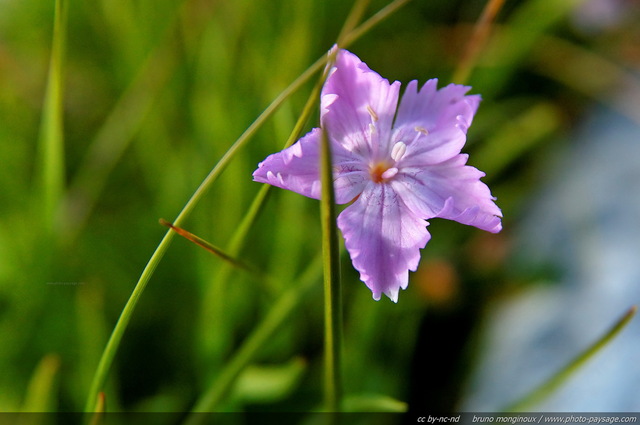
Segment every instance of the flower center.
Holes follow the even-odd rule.
[[[371,180],[376,183],[383,183],[394,177],[399,171],[396,165],[404,156],[408,147],[402,142],[397,142],[393,147],[390,154],[392,161],[386,160],[379,161],[372,164],[369,169]]]
[[[387,181],[395,176],[398,172],[398,168],[392,167],[387,161],[383,161],[372,164],[369,170],[372,181],[376,183],[382,183]]]

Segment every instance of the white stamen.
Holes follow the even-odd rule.
[[[397,162],[401,160],[404,155],[405,155],[407,147],[406,144],[400,141],[400,142],[395,143],[395,144],[392,149],[391,154],[392,159]]]
[[[367,110],[371,117],[373,122],[377,122],[378,120],[378,116],[375,111],[374,111],[370,105],[367,105]]]
[[[428,135],[429,133],[425,128],[420,126],[417,126],[413,129],[416,131],[425,135]]]
[[[383,173],[382,173],[381,177],[383,181],[393,178],[398,172],[399,171],[398,168],[393,167],[388,169]]]
[[[373,123],[369,123],[369,131],[370,135],[374,134],[376,132],[376,128],[374,124]]]

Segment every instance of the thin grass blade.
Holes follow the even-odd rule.
[[[98,394],[103,387],[120,343],[137,303],[159,263],[164,256],[176,232],[168,231],[164,236],[149,260],[140,277],[116,324],[98,365],[90,388],[85,406],[85,413],[94,411]],[[212,186],[240,149],[244,147],[252,137],[289,97],[299,89],[325,65],[327,58],[322,56],[285,89],[257,118],[234,143],[211,171],[192,195],[174,221],[174,225],[179,226],[188,218],[193,210],[204,195]],[[410,0],[396,0],[358,27],[345,37],[345,46],[353,42],[363,35]]]
[[[562,385],[591,359],[612,341],[629,323],[636,313],[637,307],[633,306],[599,339],[572,360],[563,368],[545,382],[523,398],[504,409],[507,412],[524,411],[541,402],[548,397]]]
[[[495,93],[507,80],[508,82],[520,63],[527,60],[535,46],[546,31],[568,15],[585,0],[569,0],[554,2],[546,0],[530,0],[520,3],[516,10],[512,13],[501,31],[493,37],[487,47],[486,52],[493,60],[501,65],[483,76],[483,89],[489,93]]]
[[[342,328],[342,306],[340,272],[340,250],[336,220],[335,201],[331,155],[331,151],[326,131],[323,131],[321,155],[321,168],[322,196],[320,204],[321,212],[324,280],[325,330],[325,399],[326,409],[331,412],[341,411],[342,387],[341,356]]]
[[[457,84],[465,84],[469,77],[477,61],[479,54],[486,43],[487,39],[490,34],[492,25],[497,15],[504,4],[505,0],[488,0],[482,13],[476,24],[472,35],[464,50],[464,54],[453,75],[452,81]]]
[[[161,225],[168,227],[179,235],[201,247],[227,262],[233,266],[252,273],[258,273],[254,268],[235,258],[220,248],[184,229],[176,226],[161,218],[159,221]]]
[[[268,185],[264,185],[254,199],[252,204],[231,240],[229,250],[230,255],[237,256],[244,245],[250,230],[263,207],[272,186]],[[301,135],[304,129],[306,123],[317,106],[322,86],[327,75],[323,75],[313,89],[290,135],[283,148],[291,146]],[[366,8],[368,1],[362,1],[355,4],[345,23],[345,28],[352,29],[352,26],[356,25],[362,14]],[[207,394],[221,394],[220,390],[213,390],[217,388],[227,385],[218,383],[222,379],[228,375],[222,374],[213,384]],[[351,40],[345,41],[345,45],[356,40],[352,37],[350,38],[351,31],[346,31],[344,28],[339,39]],[[216,402],[207,403],[203,401],[199,402],[196,406],[206,406],[208,403],[211,410],[219,401],[219,396],[215,397],[211,396],[210,399]],[[379,23],[382,17],[388,16],[391,12],[396,10],[396,8],[385,8],[386,12],[385,14],[378,13],[375,17]],[[231,270],[230,268],[223,268],[218,278],[225,281]],[[364,30],[361,35],[365,34]]]
[[[395,0],[390,3],[357,27],[352,31],[345,35],[341,41],[340,47],[347,47],[372,29],[391,15],[411,1],[412,0]]]
[[[56,380],[60,367],[60,358],[56,355],[50,354],[43,357],[36,368],[30,381],[22,408],[22,412],[48,412],[55,410],[54,402],[57,398],[55,392]]]
[[[256,354],[270,339],[283,323],[288,319],[304,297],[313,287],[317,282],[321,269],[320,256],[312,261],[300,278],[298,282],[293,284],[291,289],[282,294],[259,325],[250,334],[239,349],[221,371],[213,385],[208,389],[196,403],[191,414],[184,423],[188,425],[196,425],[206,418],[196,413],[214,411],[227,393],[235,380],[246,366],[253,360]]]
[[[98,396],[98,400],[97,400],[95,412],[93,413],[89,422],[89,425],[99,425],[103,423],[104,414],[106,410],[106,396],[104,392],[100,392]]]
[[[340,33],[337,40],[338,40],[337,44],[341,46],[345,40],[346,37],[356,28],[358,24],[362,19],[362,17],[368,6],[371,0],[360,0],[355,2],[341,29]]]
[[[60,201],[63,195],[65,183],[65,171],[63,121],[63,98],[64,62],[66,39],[67,0],[56,0],[55,9],[52,45],[48,76],[39,140],[39,167],[40,177],[39,181],[41,198],[39,205],[39,214],[44,218],[44,222],[47,232],[51,232],[54,226]]]

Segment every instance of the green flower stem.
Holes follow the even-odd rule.
[[[324,283],[325,333],[325,381],[324,385],[325,397],[325,409],[330,412],[337,412],[341,410],[342,388],[341,357],[342,327],[342,306],[339,259],[340,253],[336,220],[335,199],[330,144],[324,128],[322,132],[321,160],[321,183],[322,187],[321,210],[323,250]]]
[[[98,398],[98,393],[103,387],[120,343],[139,299],[159,263],[166,252],[175,234],[172,230],[168,230],[165,234],[143,271],[117,322],[104,350],[93,378],[85,406],[85,412],[92,412],[95,408]],[[236,154],[251,138],[257,131],[277,110],[286,100],[309,80],[327,62],[324,55],[313,64],[305,71],[274,100],[234,143],[203,181],[185,205],[173,223],[176,226],[181,226],[191,213],[200,200],[228,165]],[[344,47],[353,42],[403,5],[410,0],[396,0],[376,14],[345,37]]]
[[[637,307],[633,306],[613,325],[609,331],[605,333],[602,337],[577,356],[562,369],[545,382],[523,398],[504,409],[507,412],[524,411],[544,400],[562,385],[589,360],[603,348],[626,327],[637,311]]]
[[[267,198],[272,186],[264,184],[261,188],[230,242],[228,251],[230,255],[237,256],[245,243],[248,233],[260,212]],[[204,410],[211,411],[216,407],[224,393],[223,389],[230,385],[229,378],[238,376],[239,371],[233,373],[227,372],[225,368],[209,388],[205,394],[209,394],[207,403],[204,397],[196,404],[195,411]],[[319,98],[320,92],[325,76],[323,76],[315,86],[306,103],[296,123],[292,132],[283,148],[291,146],[302,134],[305,124],[315,109]],[[364,10],[366,1],[362,1],[355,5],[347,21],[353,25],[358,21],[353,16],[357,14],[359,18]],[[396,7],[388,7],[374,16],[375,23],[377,23],[397,9],[397,5],[406,3],[406,0],[401,2],[394,2]],[[342,31],[341,34],[347,34],[338,38],[346,40],[339,45],[346,45],[356,40],[349,32]],[[360,30],[364,25],[369,30],[374,26],[368,21],[359,28],[360,36],[367,32]],[[226,266],[221,276],[224,280],[232,268]],[[246,363],[233,363],[233,367],[245,367],[248,363],[249,357]],[[240,350],[244,350],[244,346]],[[232,358],[236,358],[235,354]]]
[[[237,353],[232,356],[231,361],[221,372],[211,384],[205,394],[196,404],[193,412],[213,411],[220,402],[235,379],[249,363],[258,347],[255,341],[267,340],[261,336],[255,336],[248,339],[242,346]],[[263,207],[273,186],[264,183],[255,197],[249,209],[234,233],[229,244],[229,255],[237,257],[245,244],[248,235]],[[305,127],[306,123],[316,109],[325,75],[315,85],[283,148],[287,148],[299,139]],[[225,263],[218,277],[222,282],[227,279],[232,270],[231,263]],[[279,316],[284,320],[286,315],[278,316],[277,310],[282,308],[282,303],[276,303],[270,312],[265,322],[270,322],[269,317]],[[193,415],[188,419],[188,423],[198,423],[198,415]],[[278,327],[264,324],[260,326],[274,330]],[[252,335],[262,335],[263,331],[256,330]],[[302,300],[301,296],[296,298],[296,303]]]
[[[53,230],[59,205],[64,189],[65,171],[63,125],[63,66],[66,38],[67,0],[56,0],[55,7],[52,48],[48,73],[48,78],[40,130],[39,146],[41,182],[41,201],[39,212],[44,219],[45,227],[48,234]]]
[[[324,353],[325,368],[324,389],[325,409],[330,412],[337,412],[341,411],[342,393],[341,352],[342,342],[342,309],[340,263],[340,250],[336,217],[335,196],[331,148],[325,125],[322,130],[320,160],[321,187],[322,187],[320,204],[322,235],[323,267],[324,273],[324,314],[325,330]],[[337,50],[333,50],[330,54],[324,77],[328,76],[328,71],[336,60]]]
[[[269,341],[280,326],[287,320],[303,298],[314,285],[320,272],[320,258],[316,258],[307,268],[293,288],[282,294],[262,321],[247,338],[239,349],[225,366],[214,383],[197,402],[191,414],[184,424],[193,425],[198,424],[204,417],[196,413],[213,411],[226,394],[235,380],[246,366],[254,359],[256,353]]]
[[[264,205],[272,186],[265,184],[259,191],[245,216],[231,239],[228,251],[230,255],[235,256],[239,254],[256,219]],[[306,123],[316,108],[319,98],[321,89],[326,76],[323,75],[313,89],[290,135],[283,148],[287,148],[300,138]],[[224,382],[231,377],[236,377],[240,371],[232,374],[223,370],[209,388],[205,394],[217,394],[209,397],[209,403],[205,402],[204,398],[196,404],[196,409],[213,410],[219,402],[223,393],[222,389],[231,384]],[[345,28],[351,29],[357,23],[369,0],[364,0],[355,4],[345,24]],[[225,280],[232,269],[227,263],[219,278]],[[350,32],[343,29],[339,40],[343,39]],[[248,363],[233,364],[239,366],[245,367]],[[396,9],[388,9],[386,16]],[[377,14],[377,23],[381,20]],[[356,39],[352,37],[350,43]],[[344,44],[339,41],[340,45]]]

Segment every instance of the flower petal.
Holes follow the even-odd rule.
[[[405,168],[389,183],[407,206],[416,215],[425,219],[436,217],[449,219],[495,233],[501,230],[501,211],[496,205],[487,185],[479,180],[485,174],[475,168],[465,164],[469,155],[460,154],[444,162],[426,167]]]
[[[371,289],[374,299],[379,300],[383,292],[393,301],[397,303],[399,288],[405,289],[408,284],[408,270],[415,271],[420,259],[420,251],[431,238],[426,228],[427,222],[419,218],[408,209],[389,185],[370,182],[356,201],[338,216],[338,225],[342,232],[354,266],[360,273],[361,280]]]
[[[252,175],[255,181],[269,184],[298,193],[311,198],[320,199],[321,193],[321,186],[319,168],[319,148],[321,141],[321,130],[317,128],[308,133],[297,142],[285,150],[268,156],[258,167]],[[349,202],[361,192],[367,179],[368,173],[358,158],[339,145],[333,144],[332,149],[332,156],[334,167],[334,183],[336,202],[340,204]]]
[[[393,142],[403,141],[407,146],[407,153],[406,158],[420,161],[424,164],[431,164],[441,162],[459,154],[466,141],[466,132],[472,121],[480,101],[480,95],[464,96],[471,87],[451,84],[437,91],[437,79],[433,79],[426,82],[418,92],[416,80],[408,84],[399,106],[394,128]]]
[[[345,50],[340,50],[333,68],[323,88],[321,102],[321,120],[323,128],[327,129],[332,140],[365,159],[375,161],[388,154],[391,130],[397,107],[400,82],[391,83],[372,70],[355,55]]]

